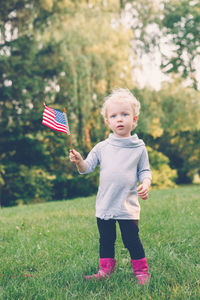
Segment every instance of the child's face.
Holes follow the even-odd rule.
[[[133,115],[133,111],[130,103],[119,103],[115,102],[117,103],[112,103],[108,105],[107,110],[107,117],[106,122],[110,128],[117,137],[129,137],[134,126],[136,125],[138,117]]]

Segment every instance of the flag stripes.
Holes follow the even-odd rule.
[[[57,131],[63,132],[67,134],[68,135],[70,135],[69,127],[68,125],[67,118],[66,114],[55,109],[48,107],[44,102],[45,109],[43,113],[43,117],[42,124],[47,126]]]

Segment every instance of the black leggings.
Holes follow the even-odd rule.
[[[99,240],[100,244],[99,250],[100,254],[100,258],[114,258],[115,256],[115,252],[116,230],[116,221],[118,221],[120,228],[122,238],[125,248],[127,248],[130,254],[132,260],[133,259],[140,259],[145,257],[145,255],[143,247],[139,237],[139,229],[137,225],[137,221],[133,220],[116,220],[112,219],[108,220],[103,220],[99,218],[97,218],[97,222],[100,238]]]

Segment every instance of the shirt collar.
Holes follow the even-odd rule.
[[[108,139],[107,138],[108,143],[114,146],[121,147],[134,148],[139,147],[144,145],[144,142],[140,139],[138,138],[137,134],[135,134],[129,137],[121,138],[120,138],[116,136],[112,133],[110,133]]]

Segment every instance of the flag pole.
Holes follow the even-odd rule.
[[[73,148],[71,140],[70,134],[68,135],[67,133],[68,139],[69,137],[70,148],[72,151],[73,153]],[[66,119],[66,123],[68,123],[67,120],[66,110],[64,107],[64,112]]]
[[[72,143],[71,142],[71,138],[69,134],[68,136],[70,145],[70,149],[73,151]]]

